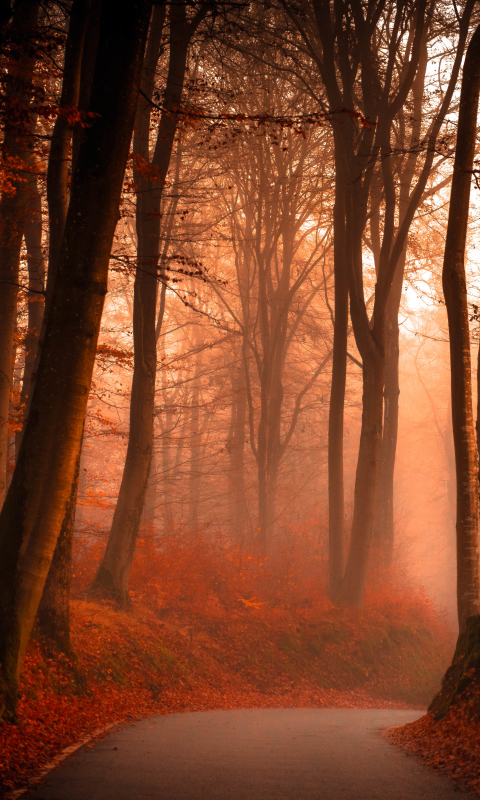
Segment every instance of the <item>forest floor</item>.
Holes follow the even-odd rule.
[[[474,683],[469,689],[462,693],[455,704],[443,719],[436,721],[430,713],[411,723],[390,730],[387,735],[394,742],[408,752],[414,754],[436,770],[459,782],[462,787],[480,796],[480,686]]]
[[[364,613],[340,611],[332,607],[290,610],[268,608],[251,600],[236,609],[226,609],[211,595],[201,609],[148,605],[137,599],[128,613],[116,610],[111,603],[77,599],[72,602],[72,642],[75,659],[50,651],[38,636],[32,637],[23,672],[18,726],[5,724],[0,727],[0,791],[23,786],[65,748],[114,722],[162,713],[216,709],[310,707],[391,708],[424,708],[437,687],[449,657],[451,641],[424,600],[405,600],[406,594],[384,612],[371,608]]]
[[[426,597],[393,572],[373,575],[363,611],[334,608],[325,595],[328,571],[325,541],[307,524],[284,541],[268,559],[239,552],[232,543],[212,533],[180,531],[158,541],[148,530],[139,539],[130,579],[132,606],[128,612],[117,610],[112,603],[87,600],[85,593],[93,578],[106,538],[81,537],[75,547],[71,625],[73,659],[51,651],[35,631],[29,645],[22,675],[18,725],[0,725],[0,792],[23,786],[64,749],[114,722],[147,716],[184,711],[250,708],[359,708],[424,709],[438,689],[454,648],[455,638],[447,622]]]

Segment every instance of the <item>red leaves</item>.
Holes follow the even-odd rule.
[[[474,685],[460,696],[459,702],[450,711],[444,719],[436,721],[429,713],[416,722],[391,730],[388,734],[393,741],[408,751],[413,753],[435,769],[458,781],[466,787],[480,796],[480,686]]]
[[[183,532],[156,540],[152,531],[143,530],[132,571],[133,612],[117,612],[112,604],[75,601],[72,605],[72,643],[79,662],[44,652],[38,641],[31,641],[21,682],[20,726],[0,726],[0,766],[4,788],[20,787],[63,749],[116,720],[177,711],[258,707],[404,707],[412,702],[429,699],[448,659],[448,644],[442,625],[424,596],[396,585],[392,575],[382,583],[377,576],[365,613],[334,609],[324,595],[325,561],[317,528],[311,525],[294,531],[274,556],[266,559],[243,553],[221,535]],[[100,555],[100,537],[85,538],[76,544],[74,587],[78,593],[90,583]],[[92,493],[92,503],[104,501]]]
[[[393,624],[392,618],[368,617],[325,610],[315,617],[284,609],[243,607],[243,603],[227,612],[212,592],[199,603],[198,587],[194,595],[197,605],[181,610],[155,604],[155,612],[136,604],[132,613],[117,612],[111,603],[73,602],[72,607],[72,643],[79,662],[43,651],[38,640],[31,640],[21,684],[22,698],[19,711],[21,727],[6,724],[0,727],[0,769],[4,789],[22,786],[62,750],[114,721],[177,711],[261,707],[405,707],[405,703],[382,699],[390,693],[382,670],[368,678],[368,657],[361,656],[366,642],[374,641]],[[392,680],[405,683],[403,654],[392,653],[398,671]],[[418,665],[418,653],[415,649],[415,669]]]

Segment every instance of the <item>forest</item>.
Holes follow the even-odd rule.
[[[468,0],[0,0],[0,792],[21,788],[64,748],[117,720],[181,711],[246,708],[429,708],[427,715],[391,735],[399,745],[480,793],[480,629],[479,530],[480,342],[479,176],[480,6]]]

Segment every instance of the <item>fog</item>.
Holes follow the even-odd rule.
[[[22,665],[33,630],[69,655],[85,619],[104,619],[116,637],[125,612],[135,628],[144,617],[161,643],[163,625],[178,638],[159,648],[172,680],[179,663],[193,679],[195,649],[205,674],[218,668],[244,675],[248,692],[284,691],[290,674],[299,691],[369,692],[367,702],[427,702],[447,664],[453,639],[480,610],[478,558],[478,452],[475,422],[479,311],[479,215],[475,95],[465,100],[480,18],[476,3],[273,1],[265,3],[72,1],[64,3],[5,3],[0,27],[2,159],[0,169],[0,714],[15,722]],[[129,685],[122,660],[97,672]],[[159,681],[138,667],[146,690]],[[109,638],[97,639],[97,656]],[[167,668],[152,655],[156,671]]]

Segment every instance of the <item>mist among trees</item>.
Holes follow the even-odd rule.
[[[403,612],[406,627],[415,616],[442,641],[441,673],[448,667],[453,634],[464,638],[479,615],[477,350],[479,342],[477,116],[480,81],[480,13],[475,1],[287,0],[260,2],[148,2],[18,0],[0,3],[1,112],[2,138],[0,221],[0,711],[7,723],[18,720],[19,683],[26,654],[39,638],[68,660],[75,657],[70,598],[89,614],[149,607],[160,620],[181,617],[192,643],[201,619],[256,625],[312,626],[341,618],[354,628],[378,612],[386,621]]]

